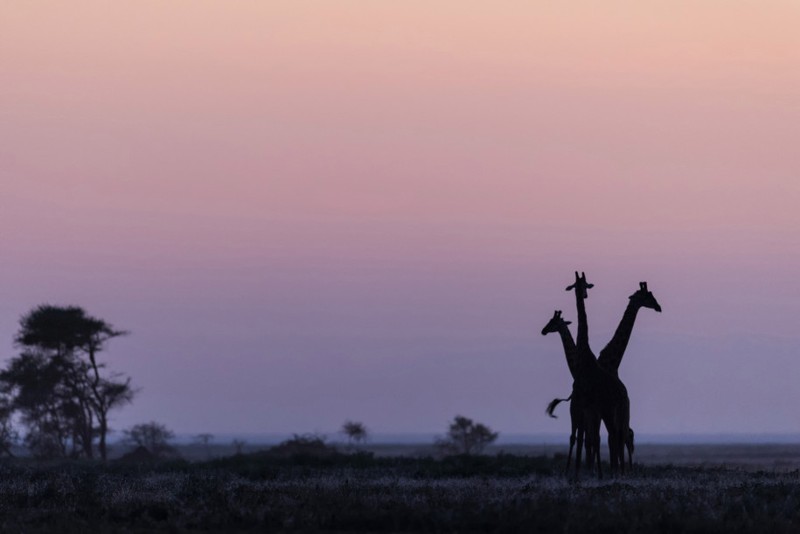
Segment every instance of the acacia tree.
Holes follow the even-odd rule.
[[[152,422],[138,424],[124,431],[125,441],[132,445],[146,448],[151,453],[157,457],[162,457],[174,453],[174,449],[169,441],[174,438],[174,433],[164,425],[156,422]]]
[[[446,453],[461,454],[480,454],[486,446],[496,440],[499,434],[483,424],[474,422],[469,418],[458,415],[449,426],[446,437],[437,441],[437,445]]]
[[[74,306],[62,307],[42,304],[20,318],[20,328],[15,338],[15,344],[22,349],[21,354],[10,361],[8,367],[0,373],[0,384],[10,397],[12,408],[20,412],[23,424],[27,427],[26,443],[37,456],[75,456],[94,457],[94,442],[98,439],[97,451],[104,461],[107,456],[108,415],[110,410],[131,402],[135,393],[129,379],[118,374],[103,374],[104,364],[98,362],[98,353],[102,352],[111,339],[128,334],[104,321],[88,315],[82,308]]]
[[[363,423],[347,420],[342,427],[342,432],[347,436],[350,446],[358,445],[366,441],[368,434],[367,429]]]

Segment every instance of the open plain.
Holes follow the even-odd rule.
[[[48,532],[57,524],[62,532],[97,531],[339,531],[409,532],[414,531],[459,532],[796,532],[800,525],[800,472],[796,469],[798,446],[699,446],[642,445],[642,461],[624,478],[598,480],[587,474],[578,483],[563,477],[564,458],[561,454],[532,456],[504,453],[480,456],[429,457],[376,455],[371,453],[275,456],[266,451],[196,462],[182,460],[152,463],[39,463],[23,460],[7,461],[0,468],[0,527],[3,531]]]

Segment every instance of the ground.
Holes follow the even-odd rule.
[[[555,532],[796,532],[800,530],[800,471],[790,470],[695,466],[641,465],[625,478],[598,480],[587,476],[577,483],[562,476],[563,457],[502,454],[480,457],[423,458],[407,457],[379,457],[369,453],[328,455],[324,457],[275,455],[256,453],[204,462],[134,463],[37,463],[29,461],[8,461],[0,467],[0,531],[71,532],[126,530],[130,532],[214,530],[241,531],[335,531],[408,532],[412,531]]]

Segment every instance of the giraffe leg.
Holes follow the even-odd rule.
[[[596,439],[595,461],[596,461],[598,468],[598,474],[599,478],[602,478],[601,465],[601,451],[599,433],[599,426],[598,431]]]
[[[618,434],[617,436],[618,427],[612,419],[611,421],[606,424],[608,448],[609,448],[610,468],[611,475],[612,477],[616,475],[618,471],[618,461],[619,457],[618,444]]]
[[[577,435],[577,443],[575,463],[575,476],[576,480],[578,479],[582,457],[582,451],[584,444],[584,429],[580,428],[579,427]]]
[[[593,443],[591,439],[591,434],[588,429],[585,436],[584,446],[585,452],[585,467],[590,474],[594,468],[594,447]]]
[[[600,471],[600,447],[598,444],[597,451],[595,454],[596,457],[595,460],[597,463],[597,472],[601,474]]]
[[[634,434],[633,430],[629,428],[628,433],[626,437],[626,446],[628,453],[629,467],[632,472],[633,466],[632,457],[634,450]]]
[[[592,465],[596,464],[597,474],[598,478],[602,479],[602,468],[600,460],[600,452],[599,429],[600,421],[598,417],[594,416],[588,426],[587,440],[591,442]]]
[[[618,442],[620,471],[621,475],[625,476],[625,450],[628,444],[629,438],[631,435],[630,426],[630,407],[629,400],[625,399],[621,408],[621,416],[619,421]],[[629,460],[633,463],[630,459],[630,449],[629,452]]]
[[[595,466],[595,449],[590,428],[587,428],[585,435],[585,462],[586,470],[588,474],[593,474]]]
[[[570,444],[567,461],[565,472],[565,475],[568,475],[570,467],[571,460],[576,439],[575,433],[575,429],[573,428],[572,432],[569,439]]]
[[[599,430],[597,417],[593,416],[589,421],[587,428],[587,435],[586,440],[588,444],[587,447],[587,466],[593,473],[596,463],[599,470],[599,449],[598,434]]]
[[[599,421],[595,426],[592,439],[594,443],[594,453],[596,458],[597,468],[597,473],[598,479],[603,479],[602,467],[600,458],[601,458],[599,431]]]

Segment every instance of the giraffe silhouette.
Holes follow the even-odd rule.
[[[599,429],[601,420],[606,425],[612,475],[617,472],[624,474],[624,445],[629,432],[630,406],[626,388],[619,378],[600,367],[588,341],[588,323],[584,301],[588,296],[588,289],[594,286],[586,281],[585,273],[579,274],[575,271],[575,282],[566,288],[567,291],[575,291],[578,316],[578,333],[576,343],[576,355],[577,371],[572,397],[578,396],[582,403],[584,420],[585,435],[590,444],[590,450],[599,450]],[[576,478],[579,473],[582,452],[580,445],[576,451]],[[602,477],[601,465],[598,461],[598,476]]]
[[[638,311],[642,308],[649,308],[659,312],[663,310],[653,295],[648,289],[646,282],[640,282],[638,290],[629,297],[629,301],[621,320],[612,338],[601,351],[597,361],[601,367],[614,374],[618,375],[618,369],[629,342]]]
[[[565,472],[568,474],[576,440],[580,437],[579,447],[583,446],[586,451],[587,459],[590,467],[596,455],[599,465],[599,450],[592,450],[589,442],[584,443],[585,427],[584,414],[586,407],[582,406],[583,398],[578,395],[574,396],[574,382],[577,378],[578,368],[576,345],[568,326],[571,322],[563,319],[561,310],[556,310],[553,316],[542,330],[542,336],[551,333],[558,333],[561,339],[568,367],[573,380],[573,393],[567,399],[554,399],[547,408],[547,413],[552,417],[557,417],[552,413],[557,404],[563,401],[570,401],[570,408],[571,430],[569,441],[570,445]]]
[[[597,359],[599,366],[618,377],[618,369],[628,345],[639,309],[644,308],[654,309],[657,313],[662,311],[661,306],[647,286],[647,282],[640,282],[638,290],[629,297],[629,302],[624,312],[621,320],[612,338],[601,351]],[[634,449],[634,431],[630,428],[624,442],[628,453],[628,463],[631,468],[633,464],[632,459]],[[558,404],[566,399],[554,399],[548,406],[548,414],[554,417],[553,412]]]
[[[561,310],[556,310],[553,316],[542,330],[542,336],[551,333],[559,333],[562,343],[568,367],[573,378],[573,390],[577,367],[576,358],[576,348],[574,340],[568,326],[571,322],[563,319]],[[553,399],[547,406],[546,412],[551,418],[556,418],[554,411],[558,404],[566,401],[570,401],[570,413],[571,423],[570,446],[567,459],[566,471],[568,474],[574,447],[579,429],[583,432],[583,424],[582,409],[579,405],[578,401],[573,399],[572,392],[569,397]],[[625,446],[628,452],[628,464],[632,468],[632,458],[635,447],[633,429],[629,428],[628,434],[625,441]],[[583,444],[588,457],[599,461],[599,451],[590,451],[588,442]]]

